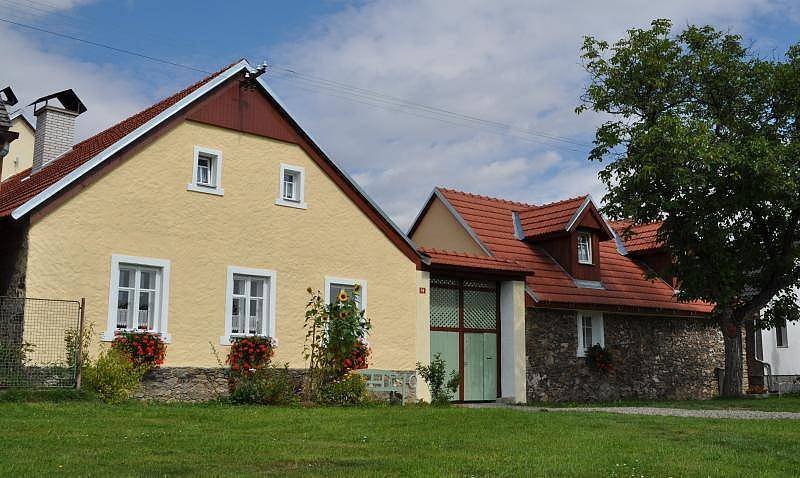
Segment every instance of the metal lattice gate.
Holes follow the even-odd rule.
[[[82,319],[83,301],[25,298],[0,297],[0,388],[62,388],[79,386],[83,329]]]

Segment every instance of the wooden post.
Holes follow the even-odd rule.
[[[83,342],[84,334],[84,322],[85,302],[85,298],[81,298],[80,304],[77,345],[76,369],[76,390],[81,390],[82,370],[84,358],[83,355],[84,346]]]

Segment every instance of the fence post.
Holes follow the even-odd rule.
[[[79,313],[78,336],[77,342],[78,344],[77,350],[76,371],[76,390],[81,390],[82,370],[84,357],[83,356],[84,344],[83,346],[84,332],[84,322],[85,302],[85,298],[81,298]]]

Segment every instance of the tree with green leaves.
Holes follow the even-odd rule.
[[[740,396],[742,384],[742,327],[764,310],[758,325],[769,329],[779,320],[800,320],[800,311],[791,290],[800,283],[800,123],[800,43],[791,46],[783,59],[763,59],[742,43],[742,37],[707,26],[692,26],[673,34],[671,21],[662,19],[653,21],[648,29],[630,29],[625,37],[612,44],[587,35],[584,40],[581,58],[590,78],[577,113],[591,110],[602,114],[605,120],[597,129],[589,159],[608,162],[599,175],[608,189],[603,210],[612,217],[631,219],[635,222],[664,221],[658,233],[673,258],[671,273],[679,280],[678,300],[700,300],[715,304],[713,315],[721,327],[725,349],[725,373],[721,392],[723,396]]]

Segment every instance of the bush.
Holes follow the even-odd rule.
[[[447,371],[446,362],[441,358],[441,354],[437,353],[429,365],[423,365],[417,361],[416,369],[419,374],[425,381],[429,388],[431,393],[431,404],[440,406],[449,405],[460,384],[461,378],[457,372],[451,371],[449,380],[447,380]]]
[[[281,405],[290,405],[298,402],[295,384],[288,370],[288,363],[281,367],[276,367],[269,364],[257,369],[251,374],[243,375],[235,380],[231,393],[230,400],[235,403],[248,404]]]
[[[128,355],[117,349],[113,348],[100,353],[95,363],[87,364],[83,372],[85,384],[98,395],[98,397],[107,403],[119,403],[128,399],[137,388],[143,375],[148,370],[144,367],[138,367],[133,363]]]
[[[610,351],[599,344],[596,344],[587,349],[586,354],[586,360],[587,364],[590,368],[604,372],[609,372],[613,370],[613,356]]]
[[[29,389],[11,388],[0,392],[0,402],[25,402],[29,403],[38,402],[55,402],[82,401],[90,401],[95,399],[94,395],[91,391],[83,389],[82,390],[68,389]]]
[[[91,324],[83,329],[83,337],[81,337],[77,328],[67,328],[64,332],[64,338],[67,364],[69,368],[73,368],[77,365],[79,348],[81,348],[81,354],[85,361],[88,356],[88,352],[93,334],[93,324]]]
[[[275,352],[275,343],[272,338],[268,337],[250,336],[252,337],[243,337],[234,339],[231,345],[230,351],[225,362],[230,365],[233,372],[237,374],[248,375],[255,372],[263,367],[267,367]]]
[[[331,405],[358,405],[366,403],[368,399],[366,383],[366,377],[356,372],[349,372],[341,377],[325,384],[319,389],[318,398],[319,403]]]
[[[155,369],[159,367],[163,364],[166,350],[166,345],[160,335],[156,333],[146,332],[136,332],[118,331],[111,345],[112,348],[117,350],[128,356],[130,361],[137,367],[143,368],[147,371]]]

